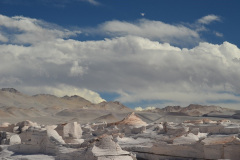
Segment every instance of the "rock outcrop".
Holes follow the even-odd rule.
[[[127,117],[120,121],[115,123],[115,125],[121,125],[136,126],[146,126],[147,124],[146,122],[142,121],[142,119],[137,116],[133,111],[132,113],[127,116]]]
[[[55,129],[58,133],[61,137],[62,136],[65,141],[71,141],[71,139],[80,139],[82,135],[82,130],[80,124],[79,124],[76,122],[71,122],[73,123],[59,124]]]

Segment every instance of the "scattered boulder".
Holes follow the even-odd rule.
[[[57,126],[55,130],[57,131],[59,135],[63,137],[65,139],[77,139],[81,138],[82,134],[82,130],[80,124],[76,123],[78,122],[73,122],[71,123],[61,124]]]
[[[38,124],[30,121],[28,120],[24,121],[23,121],[16,124],[16,126],[15,130],[19,132],[20,133],[25,131],[30,127],[34,127],[38,126]]]
[[[0,134],[0,144],[3,145],[9,145],[20,144],[21,142],[21,138],[17,134],[9,132],[1,131]]]
[[[54,130],[48,129],[49,130],[39,129],[30,129],[32,130],[27,130],[23,133],[20,135],[22,142],[21,144],[10,146],[9,149],[10,150],[16,153],[25,154],[45,154],[56,155],[58,152],[58,146],[64,144],[66,144],[65,143],[61,136]]]
[[[122,150],[120,146],[115,142],[113,141],[113,137],[107,135],[103,137],[98,141],[96,141],[94,145],[90,148],[88,149],[89,155],[93,155],[92,160],[94,156],[98,160],[108,160],[112,159],[116,160],[120,159],[133,160],[133,158],[129,152]]]

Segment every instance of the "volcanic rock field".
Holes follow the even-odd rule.
[[[30,160],[54,160],[52,159],[61,160],[161,160],[168,159],[172,160],[207,159],[225,159],[240,160],[240,128],[239,111],[215,106],[205,106],[193,104],[186,107],[174,106],[141,111],[135,111],[118,102],[102,102],[98,104],[94,104],[84,98],[77,96],[71,96],[57,97],[52,95],[42,94],[31,96],[26,95],[12,88],[5,88],[0,90],[0,157],[5,160],[19,159]]]

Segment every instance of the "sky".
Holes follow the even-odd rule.
[[[189,0],[124,0],[118,1],[110,0],[0,0],[0,88],[13,87],[26,94],[31,95],[39,93],[53,94],[58,96],[71,95],[79,95],[94,103],[98,103],[105,100],[110,101],[119,101],[131,108],[140,107],[164,107],[170,105],[188,106],[190,104],[215,105],[229,108],[240,109],[240,51],[239,30],[240,26],[239,15],[240,2],[236,0],[217,0],[213,1]]]

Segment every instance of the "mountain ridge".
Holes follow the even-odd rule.
[[[220,115],[224,115],[224,113],[231,113],[232,115],[236,113],[237,111],[237,110],[225,108],[219,106],[211,105],[203,105],[195,104],[191,104],[185,107],[177,106],[167,106],[163,108],[157,108],[149,110],[145,110],[148,112],[160,113],[164,114],[163,113],[171,115],[188,116],[213,116],[217,114]]]
[[[89,101],[84,98],[77,95],[58,97],[54,95],[48,94],[38,94],[30,96],[24,94],[13,88],[2,88],[0,91],[0,109],[1,117],[27,117],[40,116],[59,115],[58,112],[64,115],[63,112],[67,112],[70,117],[72,112],[73,116],[82,109],[86,110],[97,110],[110,111],[117,112],[115,111],[128,112],[133,110],[125,106],[119,102],[103,102],[96,104]]]

